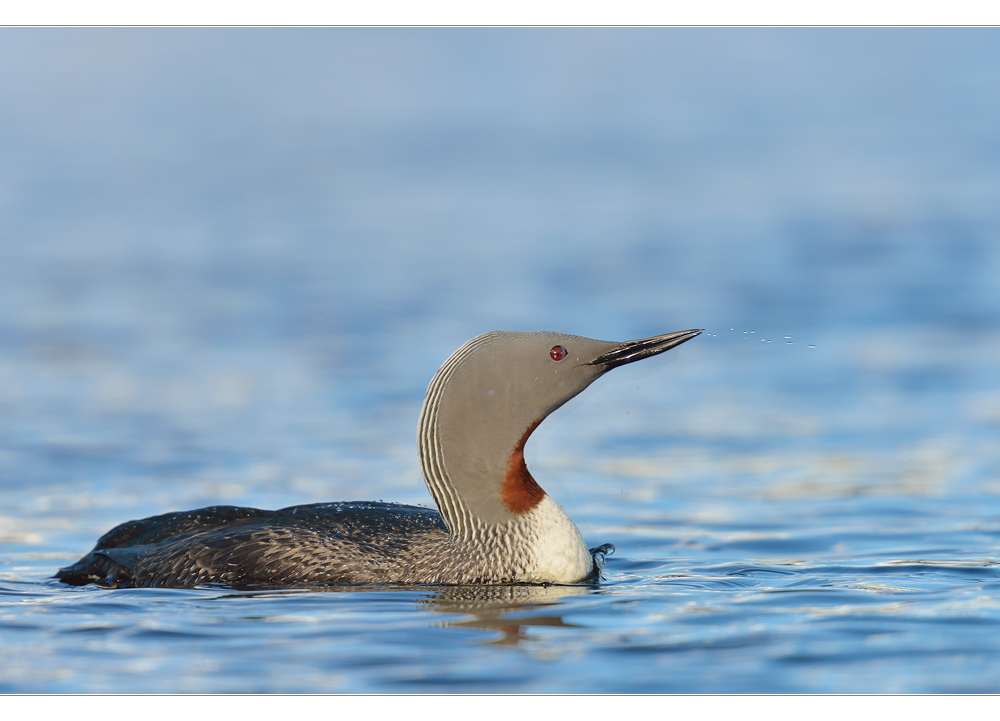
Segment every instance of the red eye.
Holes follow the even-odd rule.
[[[564,347],[560,345],[555,345],[550,351],[550,357],[555,361],[560,361],[566,357],[567,351]]]

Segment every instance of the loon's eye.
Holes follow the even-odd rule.
[[[555,361],[560,361],[566,357],[567,351],[564,347],[560,345],[555,345],[550,351],[550,357]]]

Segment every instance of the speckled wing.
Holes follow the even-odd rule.
[[[234,588],[257,588],[346,583],[369,583],[392,578],[392,571],[414,546],[430,537],[444,537],[447,532],[439,514],[429,509],[387,503],[359,502],[305,505],[273,511],[224,506],[167,514],[120,525],[101,538],[93,551],[73,565],[59,570],[58,579],[74,585],[93,583],[110,587],[191,587],[203,585],[222,585]]]

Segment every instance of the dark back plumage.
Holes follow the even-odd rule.
[[[94,582],[107,587],[190,587],[217,583],[234,588],[253,588],[373,582],[373,574],[397,565],[411,553],[435,541],[444,541],[448,533],[439,513],[427,508],[377,502],[307,504],[273,511],[229,506],[216,506],[188,512],[176,512],[121,524],[100,538],[93,551],[73,565],[59,570],[58,579],[75,586]]]

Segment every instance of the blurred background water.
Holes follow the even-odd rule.
[[[1000,690],[1000,371],[1000,36],[995,29],[5,29],[0,35],[0,690],[8,692],[442,692],[911,692]],[[570,512],[590,544],[616,544],[600,586],[479,591],[437,588],[246,594],[209,591],[70,589],[49,578],[124,520],[216,503],[276,507],[321,501],[379,499],[431,505],[416,462],[415,423],[431,374],[461,342],[488,329],[553,330],[617,341],[694,327],[707,333],[663,357],[613,371],[536,431],[526,453],[536,479]]]

